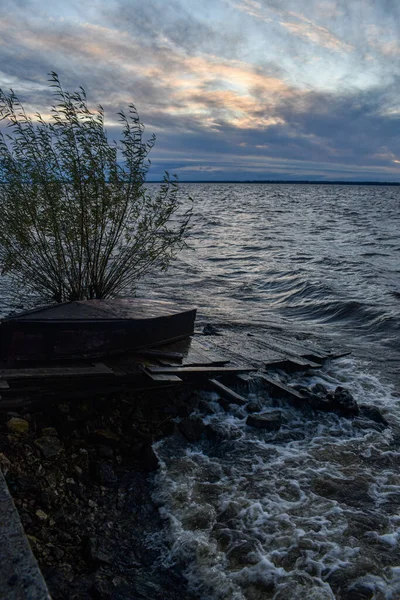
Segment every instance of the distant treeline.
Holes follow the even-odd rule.
[[[400,186],[400,182],[365,181],[324,181],[302,180],[180,180],[180,183],[204,183],[217,184],[221,183],[226,184],[285,184],[308,185],[346,185],[361,186],[359,185],[368,186]],[[146,183],[162,183],[159,181],[149,181]]]

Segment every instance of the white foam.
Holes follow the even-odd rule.
[[[191,587],[205,599],[223,599],[271,598],[285,600],[300,598],[322,600],[335,598],[328,579],[338,569],[345,570],[379,553],[379,548],[398,549],[400,519],[395,511],[387,508],[400,497],[400,479],[396,477],[400,454],[392,446],[391,429],[382,433],[354,428],[351,420],[335,414],[317,413],[308,416],[284,402],[279,403],[285,422],[278,433],[249,428],[245,422],[247,414],[241,406],[227,413],[222,410],[214,396],[208,396],[216,413],[204,416],[204,423],[217,425],[229,435],[219,444],[206,439],[191,446],[182,440],[168,438],[158,443],[156,449],[162,461],[155,492],[162,514],[169,523],[169,560],[182,565]],[[347,359],[338,366],[330,366],[318,376],[303,377],[299,382],[308,386],[318,382],[333,390],[339,384],[349,388],[359,402],[382,407],[391,423],[395,420],[390,386],[383,386],[376,377],[360,371],[356,363]],[[365,581],[386,598],[394,599],[400,584],[399,570],[386,564],[381,575]],[[267,394],[260,390],[254,394],[266,410],[276,410]],[[378,522],[387,523],[383,530],[376,530],[371,510]],[[360,519],[367,519],[357,535]]]

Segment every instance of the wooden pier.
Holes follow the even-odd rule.
[[[178,387],[188,383],[199,388],[211,387],[221,395],[239,404],[246,401],[233,389],[237,383],[243,385],[243,380],[252,373],[256,373],[261,382],[275,392],[299,400],[303,399],[301,393],[271,376],[271,371],[282,370],[288,372],[318,369],[327,361],[341,356],[346,353],[336,354],[327,349],[304,346],[298,342],[285,342],[271,335],[255,335],[240,331],[225,330],[219,335],[208,336],[198,333],[185,339],[153,348],[129,351],[115,356],[105,357],[101,360],[90,360],[24,363],[16,368],[0,368],[0,410],[32,403],[38,400],[59,400],[77,397],[93,397],[127,391],[155,390],[167,387]]]

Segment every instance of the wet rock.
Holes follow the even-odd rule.
[[[250,538],[246,540],[242,540],[230,550],[227,552],[227,557],[232,566],[236,568],[241,566],[245,566],[252,563],[257,562],[256,554],[257,546],[257,541]]]
[[[372,587],[367,584],[360,582],[350,585],[348,588],[342,595],[343,600],[371,600],[374,596],[374,591]]]
[[[352,417],[359,414],[359,408],[355,400],[350,392],[341,386],[339,386],[333,391],[328,391],[324,385],[318,383],[309,390],[302,388],[303,392],[308,396],[309,404],[314,410],[329,411],[333,411],[338,412],[347,417]]]
[[[237,439],[241,437],[241,431],[236,427],[229,427],[218,424],[213,423],[208,425],[205,427],[207,440],[208,439],[214,443],[219,443],[225,440]]]
[[[319,495],[339,502],[351,506],[363,508],[370,507],[374,502],[373,498],[370,496],[369,491],[370,481],[365,477],[360,476],[350,479],[342,479],[330,477],[325,477],[317,478],[313,483],[313,490]]]
[[[231,501],[225,508],[218,516],[218,523],[228,523],[232,520],[236,518],[242,509],[242,505],[235,501]]]
[[[355,416],[359,414],[359,408],[355,400],[350,392],[344,388],[340,386],[338,386],[335,391],[333,397],[333,401],[338,410],[346,416]]]
[[[383,533],[389,527],[389,521],[388,517],[381,513],[374,511],[347,511],[345,513],[348,525],[348,530],[347,528],[348,535],[359,538],[370,532],[374,532]]]
[[[178,425],[178,429],[184,438],[191,443],[199,441],[205,432],[206,428],[203,422],[200,418],[196,417],[190,417],[182,420]]]
[[[256,402],[249,402],[246,407],[246,411],[249,413],[255,413],[260,411],[261,409],[261,405]]]
[[[143,444],[141,451],[140,457],[142,469],[146,472],[151,472],[157,470],[159,466],[159,460],[153,448],[151,441],[148,443]]]
[[[107,540],[96,538],[89,538],[87,546],[87,556],[90,561],[96,563],[112,563],[113,559],[113,554]]]
[[[363,577],[376,574],[380,571],[376,561],[365,558],[361,558],[359,563],[339,568],[334,571],[327,576],[327,581],[336,595],[344,600],[368,600],[374,597],[373,592],[371,595],[371,588],[361,581]]]
[[[195,507],[190,508],[187,514],[183,519],[183,525],[186,529],[195,530],[203,530],[210,529],[213,525],[216,519],[216,513],[214,508],[208,504],[204,504],[206,505]]]
[[[199,401],[198,406],[198,410],[202,413],[206,415],[208,415],[215,414],[215,410],[211,404],[207,401],[203,399]]]
[[[29,428],[29,422],[24,419],[22,419],[17,417],[13,417],[8,421],[7,422],[7,427],[12,433],[21,434],[28,432]]]
[[[389,424],[385,417],[383,415],[379,408],[373,406],[363,405],[359,405],[360,412],[360,416],[370,420],[385,427],[387,427]]]
[[[220,333],[216,327],[210,324],[207,324],[203,329],[203,335],[207,336],[210,335],[220,335]]]
[[[359,417],[359,416],[354,418],[353,423],[352,423],[355,428],[362,430],[373,430],[379,432],[380,432],[384,431],[385,427],[384,425],[373,421],[367,418]]]
[[[52,458],[58,456],[63,449],[62,444],[58,438],[54,436],[43,436],[36,440],[35,444],[39,449],[44,457],[47,459]]]
[[[261,429],[265,429],[269,431],[276,431],[280,429],[282,422],[282,418],[280,413],[266,413],[264,414],[249,414],[246,420],[246,424],[252,427]]]

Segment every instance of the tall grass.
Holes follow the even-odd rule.
[[[165,270],[186,242],[192,209],[182,210],[178,194],[177,179],[166,174],[157,194],[150,194],[144,187],[150,162],[147,157],[155,142],[154,134],[148,141],[144,141],[144,128],[134,106],[130,104],[127,114],[122,111],[118,113],[122,131],[119,143],[110,143],[105,129],[103,107],[90,110],[84,88],[72,93],[63,90],[57,74],[52,72],[50,78],[53,101],[51,120],[44,120],[41,115],[29,116],[13,91],[6,93],[0,89],[0,119],[8,123],[8,133],[0,133],[0,266],[2,274],[9,274],[16,288],[57,302],[80,299],[111,297],[132,289],[139,278],[155,267]]]

